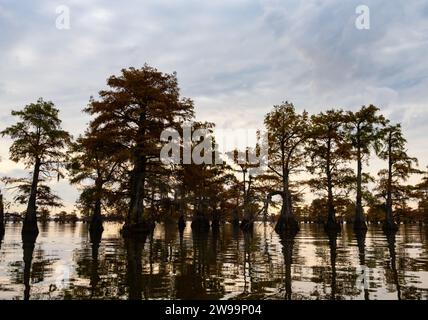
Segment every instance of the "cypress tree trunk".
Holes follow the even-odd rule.
[[[24,219],[23,227],[22,230],[22,234],[33,234],[37,235],[39,231],[37,224],[37,205],[36,207],[37,196],[39,177],[40,173],[41,159],[36,158],[33,174],[32,183],[31,187],[29,200],[26,213]]]
[[[246,186],[246,170],[244,170],[243,173],[243,186],[244,188],[243,193],[244,197],[243,206],[244,213],[243,214],[243,218],[240,225],[241,229],[245,232],[249,232],[253,230],[253,227],[254,223],[252,214],[248,208],[248,192]]]
[[[5,226],[4,219],[4,211],[3,196],[0,191],[0,235],[1,237],[4,233]]]
[[[289,189],[289,185],[288,170],[284,170],[283,179],[282,205],[280,216],[275,227],[275,231],[278,233],[290,233],[295,234],[299,229],[298,223],[294,216],[292,208],[292,199],[291,194]]]
[[[95,183],[96,193],[96,197],[95,201],[93,214],[91,218],[89,229],[90,233],[91,233],[91,237],[96,238],[98,238],[98,233],[100,238],[102,231],[103,233],[103,225],[101,209],[102,204],[101,201],[101,197],[103,185],[102,181],[100,177],[98,177]]]
[[[198,190],[199,195],[198,193],[195,199],[195,204],[194,206],[196,209],[193,215],[192,220],[191,227],[193,231],[198,232],[206,232],[209,230],[210,226],[209,220],[206,215],[208,208],[206,204],[206,199],[202,196],[201,191],[202,190]]]
[[[359,139],[358,137],[357,159],[357,188],[356,205],[356,209],[354,223],[354,229],[363,229],[361,230],[367,229],[367,227],[365,221],[363,209],[362,204],[362,161],[361,148],[359,145]]]
[[[126,222],[122,230],[123,236],[132,235],[138,235],[150,233],[154,228],[154,223],[147,218],[144,211],[145,183],[146,177],[147,159],[144,140],[147,132],[147,114],[144,106],[144,111],[141,112],[139,116],[139,125],[138,134],[139,138],[138,145],[135,150],[134,157],[134,167],[131,174],[130,205]]]
[[[333,185],[331,169],[331,154],[330,156],[331,148],[331,138],[329,138],[327,142],[327,153],[326,170],[327,182],[328,196],[327,201],[328,213],[327,222],[325,226],[327,231],[336,231],[340,230],[340,224],[337,223],[336,218],[336,213],[334,204],[333,191]]]
[[[392,171],[393,169],[392,150],[391,133],[389,133],[388,146],[388,169],[387,188],[386,209],[385,214],[386,212],[385,221],[383,227],[384,231],[388,232],[389,231],[396,231],[398,228],[393,219],[392,202]]]
[[[126,222],[122,230],[124,236],[135,234],[147,233],[151,231],[154,226],[153,222],[149,221],[144,215],[144,201],[145,189],[146,169],[146,165],[147,161],[146,157],[140,155],[138,158],[133,170],[131,174],[131,192],[130,207],[127,218]]]
[[[214,208],[213,213],[211,225],[211,228],[214,230],[218,230],[220,226],[220,214],[218,210]]]
[[[239,226],[239,217],[238,210],[236,207],[233,211],[232,216],[232,225],[235,227]]]

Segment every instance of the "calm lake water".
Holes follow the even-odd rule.
[[[312,224],[302,224],[300,231],[294,239],[281,239],[269,224],[257,223],[252,238],[226,224],[217,233],[205,235],[192,234],[189,224],[181,237],[176,226],[157,225],[152,237],[148,237],[144,242],[125,242],[119,234],[120,224],[107,222],[100,245],[91,245],[85,223],[63,224],[52,223],[40,226],[40,232],[34,247],[26,246],[25,259],[20,233],[21,225],[9,223],[0,247],[0,299],[123,299],[371,299],[428,299],[428,225],[401,225],[396,237],[387,238],[378,225],[370,225],[366,237],[357,239],[350,226],[345,226],[336,239],[328,237],[320,226]]]

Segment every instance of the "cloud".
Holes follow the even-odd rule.
[[[402,122],[409,141],[410,152],[418,155],[423,165],[427,164],[427,144],[422,137],[428,116],[426,105],[427,98],[428,72],[428,4],[423,0],[393,1],[369,0],[364,3],[371,9],[370,30],[355,29],[356,8],[361,1],[319,0],[297,1],[268,0],[206,1],[187,0],[171,1],[101,1],[66,0],[18,1],[5,0],[0,5],[0,28],[7,31],[0,34],[0,126],[11,124],[10,110],[34,101],[40,96],[54,101],[61,110],[65,127],[75,135],[83,131],[88,118],[80,112],[92,96],[105,87],[105,81],[108,76],[119,73],[121,68],[131,66],[140,67],[146,62],[166,72],[177,71],[183,95],[195,99],[198,119],[216,122],[221,127],[241,126],[253,128],[262,126],[263,116],[273,105],[285,100],[292,100],[298,108],[315,112],[330,107],[357,108],[364,104],[375,103],[394,121]],[[55,29],[56,7],[60,5],[69,5],[71,30]],[[1,158],[7,158],[7,148],[1,148]],[[8,170],[2,161],[0,174]],[[67,199],[71,204],[73,195]]]

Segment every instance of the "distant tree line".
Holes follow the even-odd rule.
[[[382,222],[385,230],[396,230],[398,221],[426,221],[428,216],[428,173],[417,169],[417,159],[408,155],[401,126],[386,119],[375,105],[363,106],[356,112],[332,109],[312,115],[305,111],[299,113],[289,101],[275,106],[264,118],[265,130],[268,134],[268,167],[263,173],[253,174],[251,162],[237,162],[237,154],[259,153],[260,144],[241,151],[233,150],[232,163],[216,164],[164,164],[159,156],[164,143],[160,140],[161,132],[170,128],[180,131],[185,123],[193,122],[192,130],[204,129],[213,137],[214,123],[195,121],[193,100],[181,96],[176,74],[166,74],[146,65],[140,69],[123,69],[120,75],[107,78],[107,89],[100,91],[98,98],[91,98],[84,112],[90,115],[91,119],[85,132],[75,139],[62,128],[58,110],[53,103],[42,99],[11,113],[18,121],[2,131],[0,135],[11,138],[10,160],[24,164],[30,173],[29,178],[3,177],[4,185],[16,191],[12,202],[26,205],[22,233],[38,234],[37,221],[52,207],[61,207],[61,198],[52,192],[49,183],[52,179],[68,178],[81,191],[77,206],[82,215],[89,218],[91,234],[103,231],[103,218],[110,216],[123,218],[124,224],[122,232],[125,237],[148,233],[158,221],[175,221],[182,230],[187,219],[192,219],[192,229],[207,231],[210,227],[217,228],[223,221],[229,221],[249,232],[257,219],[270,219],[268,205],[278,208],[276,230],[280,233],[299,230],[299,221],[313,221],[324,223],[327,230],[339,230],[342,221],[352,222],[356,230],[365,230],[367,221]],[[375,155],[386,163],[375,178],[369,174],[369,159]],[[412,174],[425,174],[418,185],[407,185],[407,181]],[[3,198],[0,194],[0,229],[4,227]],[[305,188],[312,193],[311,204],[304,203]],[[409,201],[419,204],[417,208],[410,208]],[[183,141],[177,141],[183,149]]]

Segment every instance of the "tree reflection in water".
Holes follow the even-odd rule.
[[[364,284],[363,282],[364,288],[364,299],[366,300],[370,300],[369,298],[369,294],[368,283],[366,283],[368,280],[368,276],[366,268],[366,260],[365,256],[366,252],[366,244],[365,246],[366,236],[367,230],[363,229],[357,229],[356,231],[355,229],[355,234],[357,241],[359,256],[359,263],[361,268],[362,268],[361,272],[366,273],[363,278]]]
[[[25,288],[24,291],[24,300],[29,300],[30,298],[30,291],[31,287],[30,284],[31,275],[31,271],[33,256],[34,249],[37,236],[31,235],[27,235],[23,234],[22,239],[23,254],[24,268],[23,280]]]
[[[335,230],[331,230],[327,232],[327,233],[329,241],[330,254],[331,274],[331,294],[330,299],[332,300],[336,300],[336,290],[337,292],[336,279],[337,276],[336,272],[336,268],[337,246],[337,237],[339,232]]]
[[[401,291],[398,274],[396,263],[396,252],[395,248],[396,236],[396,232],[394,231],[390,231],[385,234],[387,239],[390,261],[389,267],[391,272],[392,272],[392,278],[394,283],[396,287],[397,297],[398,300],[401,300]]]
[[[284,258],[285,272],[285,300],[292,300],[292,279],[291,268],[293,261],[293,250],[295,238],[295,234],[286,233],[280,236],[281,240],[283,257]]]
[[[317,225],[303,225],[297,237],[279,236],[269,224],[256,223],[252,234],[246,234],[230,225],[223,225],[216,231],[202,232],[192,231],[189,227],[180,232],[176,226],[158,225],[153,234],[141,239],[123,239],[118,232],[120,225],[107,223],[102,239],[88,236],[87,225],[48,224],[40,228],[41,232],[36,242],[19,237],[19,225],[8,224],[1,246],[0,285],[0,297],[34,299],[267,299],[379,299],[383,298],[400,299],[416,299],[428,297],[427,281],[423,275],[428,269],[427,230],[426,226],[401,226],[399,233],[384,236],[380,227],[370,226],[367,234],[356,234],[345,225],[341,235],[327,234]],[[361,278],[360,267],[370,269],[370,287],[360,285]],[[63,275],[57,272],[68,266],[71,274]],[[356,238],[357,246],[352,245]],[[23,251],[17,251],[22,245]]]

